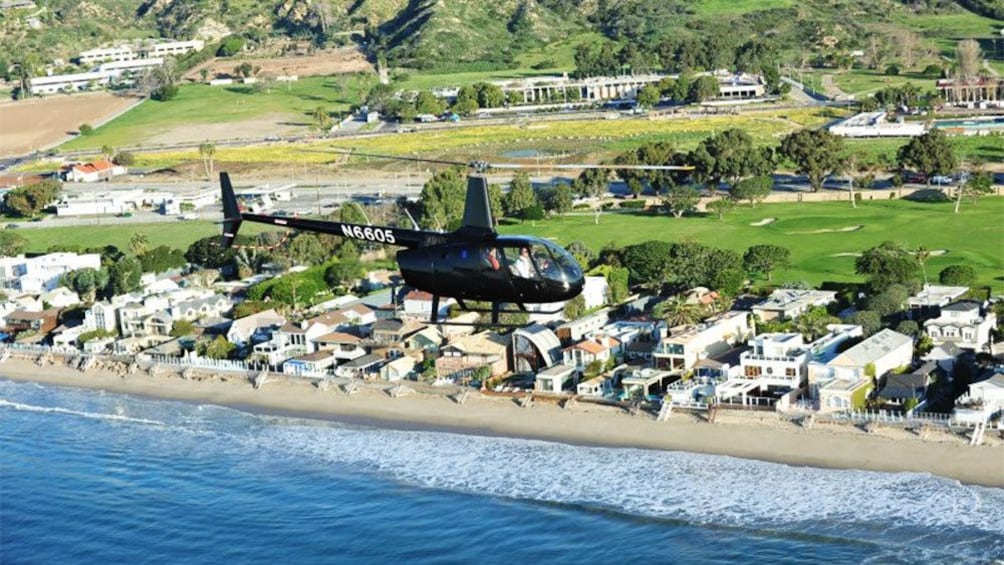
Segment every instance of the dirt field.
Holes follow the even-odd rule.
[[[246,62],[261,68],[261,74],[275,76],[283,75],[312,76],[359,72],[374,72],[374,68],[355,47],[332,50],[309,55],[274,58],[247,58],[213,59],[190,70],[183,78],[195,81],[201,81],[201,69],[208,69],[210,79],[215,76],[231,75],[236,66]]]
[[[109,93],[95,93],[74,95],[59,95],[36,99],[0,103],[0,156],[11,156],[23,154],[58,143],[85,122],[95,127],[141,100],[136,98],[115,96]]]

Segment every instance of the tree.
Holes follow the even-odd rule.
[[[324,277],[325,281],[331,288],[342,287],[349,287],[362,276],[364,268],[358,263],[354,262],[339,262],[330,266],[325,270]]]
[[[425,114],[440,115],[446,110],[446,104],[444,101],[428,91],[423,90],[418,93],[415,100],[415,105],[416,111],[420,114]]]
[[[773,167],[772,160],[767,150],[756,147],[751,136],[741,129],[733,128],[711,136],[701,141],[697,148],[689,154],[688,161],[694,165],[698,176],[709,181],[712,189],[717,189],[719,184],[724,181],[733,186],[740,180],[749,176],[771,174]]]
[[[494,225],[498,225],[501,219],[505,214],[504,200],[505,196],[500,185],[496,184],[490,184],[488,188],[488,194],[490,209]]]
[[[608,185],[609,171],[605,169],[585,169],[579,175],[573,183],[573,188],[576,192],[584,197],[592,197],[599,196],[606,192]]]
[[[994,193],[994,189],[991,175],[984,172],[977,172],[959,187],[956,201],[954,209],[954,213],[958,214],[961,201],[963,196],[969,196],[972,204],[976,203],[977,199],[981,196]]]
[[[922,135],[912,138],[910,142],[900,148],[897,153],[897,159],[901,168],[913,168],[926,176],[928,186],[930,186],[931,178],[936,175],[944,175],[953,171],[957,165],[957,159],[954,148],[942,130],[935,128]]]
[[[150,241],[147,235],[142,232],[136,231],[129,237],[129,248],[132,253],[137,256],[144,254],[149,249]]]
[[[962,286],[971,287],[975,285],[977,277],[975,269],[969,265],[964,265],[954,264],[942,269],[939,273],[939,282],[944,285],[955,286]]]
[[[694,187],[689,185],[677,185],[670,188],[663,198],[663,202],[666,207],[674,217],[679,218],[685,213],[694,209],[700,199],[700,195]]]
[[[471,85],[467,85],[460,88],[453,106],[453,111],[461,115],[469,115],[475,112],[479,109],[478,95],[478,91],[476,87]]]
[[[885,241],[879,245],[869,249],[856,259],[855,264],[856,273],[869,276],[869,284],[874,292],[880,292],[892,284],[900,284],[912,291],[919,287],[918,279],[920,265],[915,255],[904,248],[899,244],[891,241]]]
[[[112,160],[115,164],[120,166],[127,167],[132,166],[135,162],[135,157],[133,153],[129,151],[121,151],[114,155]]]
[[[913,320],[907,319],[899,322],[895,329],[896,332],[916,338],[920,332],[919,324]]]
[[[39,214],[45,209],[54,203],[59,197],[62,187],[61,182],[54,180],[46,180],[38,183],[14,189],[7,193],[4,203],[6,209],[15,214],[24,217],[33,217]]]
[[[566,320],[575,320],[583,316],[586,311],[586,304],[584,296],[581,294],[571,300],[567,301],[563,308],[563,314]]]
[[[864,337],[868,337],[881,329],[882,325],[880,315],[876,312],[868,310],[861,310],[855,312],[848,317],[846,321],[849,324],[858,325],[862,326],[862,330]]]
[[[781,155],[790,160],[796,165],[796,172],[807,175],[813,193],[821,190],[824,179],[841,167],[840,156],[843,152],[843,143],[841,138],[824,129],[816,130],[804,129],[791,133],[783,138],[779,150]]]
[[[208,141],[205,142],[201,143],[198,148],[201,159],[202,158],[208,181],[212,183],[214,168],[214,157],[216,153],[216,145]]]
[[[476,91],[477,103],[480,108],[493,108],[502,106],[505,101],[505,96],[501,88],[497,85],[486,82],[481,82],[474,85]]]
[[[767,275],[767,280],[772,281],[772,271],[781,268],[787,267],[790,263],[790,252],[787,248],[770,244],[762,244],[749,247],[743,257],[743,263],[744,267],[748,272],[755,273],[763,273]]]
[[[420,223],[427,228],[447,230],[459,226],[462,217],[466,193],[466,180],[461,170],[456,168],[449,168],[438,172],[424,185],[420,195],[421,207]]]
[[[802,334],[807,342],[812,341],[824,335],[828,332],[827,326],[836,323],[840,323],[840,319],[830,315],[824,306],[817,306],[801,314],[794,322],[795,330]]]
[[[191,335],[196,332],[196,326],[190,321],[182,319],[174,321],[170,334],[173,337],[181,337]]]
[[[27,52],[14,62],[15,71],[14,76],[18,83],[16,98],[21,99],[27,98],[31,96],[31,80],[35,75],[39,64],[39,56],[32,52]]]
[[[608,286],[609,302],[612,304],[618,304],[624,301],[630,295],[629,280],[630,272],[627,268],[619,267],[612,267],[607,271],[606,278]]]
[[[110,266],[108,272],[108,285],[105,290],[110,296],[114,296],[128,293],[139,288],[142,271],[142,267],[139,261],[133,257],[125,257]]]
[[[190,263],[211,269],[217,269],[233,263],[234,248],[227,249],[220,245],[219,240],[219,235],[215,235],[200,239],[192,243],[185,252],[185,259]]]
[[[78,130],[81,136],[89,136],[94,134],[94,128],[90,124],[85,123],[78,125]]]
[[[573,196],[571,186],[566,183],[562,182],[557,184],[554,195],[552,200],[554,212],[563,216],[569,212],[572,208],[573,202]]]
[[[90,303],[94,301],[97,292],[105,288],[108,282],[108,272],[104,269],[84,268],[69,272],[63,275],[62,284],[66,286],[78,294],[84,303]]]
[[[201,341],[197,343],[196,349],[198,354],[207,358],[220,360],[228,358],[236,347],[235,345],[230,342],[222,335],[218,335],[216,338],[210,341]]]
[[[12,230],[6,229],[0,231],[0,256],[7,257],[13,257],[22,253],[27,245],[27,239]]]
[[[624,250],[622,254],[623,265],[629,270],[631,281],[635,284],[643,285],[652,288],[658,288],[666,281],[670,272],[672,243],[661,241],[647,241],[642,243],[628,246]]]
[[[966,81],[977,77],[980,69],[982,60],[980,47],[978,42],[972,39],[967,39],[958,42],[956,46],[957,78]]]
[[[730,198],[738,201],[745,200],[749,201],[751,208],[758,202],[762,201],[770,195],[773,189],[773,177],[769,175],[761,175],[753,177],[747,178],[741,180],[732,187],[730,191]]]
[[[331,130],[333,123],[330,114],[326,108],[322,106],[317,106],[311,113],[311,117],[313,120],[313,124],[316,130],[321,133],[326,133]]]
[[[659,88],[652,84],[648,84],[639,91],[637,95],[637,103],[639,107],[648,108],[654,107],[659,103],[661,94]]]
[[[538,198],[534,190],[527,171],[518,171],[514,176],[504,202],[507,215],[523,219],[527,219],[527,213],[529,209],[535,205],[539,205]]]
[[[141,265],[142,272],[147,273],[160,273],[174,269],[178,269],[184,267],[187,263],[184,254],[181,250],[169,247],[164,244],[148,250],[137,256]]]
[[[231,57],[235,55],[244,48],[244,39],[238,36],[231,35],[222,40],[216,54],[222,57]]]
[[[735,202],[729,198],[718,198],[718,199],[711,201],[706,204],[706,208],[717,216],[719,220],[722,220],[725,214],[730,211],[735,207]]]
[[[886,288],[881,292],[870,297],[867,301],[867,309],[875,312],[881,317],[887,317],[902,311],[904,305],[909,297],[910,293],[903,285],[893,284]]]
[[[720,89],[719,81],[715,77],[708,75],[702,75],[690,84],[687,99],[691,102],[700,103],[718,96]]]
[[[664,319],[669,327],[673,327],[693,324],[701,320],[703,312],[701,308],[698,304],[689,302],[682,295],[677,295],[657,304],[652,314],[657,318]]]

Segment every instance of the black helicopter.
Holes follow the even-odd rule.
[[[549,240],[523,235],[499,235],[494,228],[489,202],[487,180],[482,174],[490,168],[521,168],[516,164],[463,163],[437,160],[353,153],[353,155],[469,166],[478,174],[469,176],[462,225],[452,233],[346,223],[245,213],[240,210],[228,174],[220,172],[224,218],[222,243],[224,247],[232,247],[242,220],[404,247],[395,257],[406,284],[433,295],[431,323],[436,323],[440,297],[453,297],[464,310],[482,311],[467,306],[465,300],[491,302],[492,323],[497,325],[503,304],[514,304],[522,311],[526,311],[525,304],[555,303],[572,299],[583,291],[584,272],[569,252]],[[687,169],[674,166],[643,166],[576,165],[554,168],[606,168]]]

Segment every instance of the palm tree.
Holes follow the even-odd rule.
[[[926,262],[930,257],[932,253],[926,246],[920,245],[914,253],[917,260],[920,264],[922,269],[924,280],[924,284],[926,288],[928,281],[926,271]]]
[[[27,54],[15,63],[17,69],[15,75],[18,82],[18,98],[27,98],[31,96],[30,84],[38,64],[38,58],[33,54]]]
[[[129,239],[129,247],[133,254],[137,256],[141,255],[149,249],[150,242],[148,237],[145,233],[139,232],[134,232]]]
[[[653,313],[656,317],[665,319],[668,325],[672,327],[683,325],[693,324],[702,319],[703,315],[702,308],[697,304],[691,303],[681,296],[675,296],[660,303],[656,306]]]
[[[203,160],[208,180],[211,182],[213,175],[214,156],[216,152],[216,148],[214,144],[208,141],[206,141],[199,145],[199,153]]]

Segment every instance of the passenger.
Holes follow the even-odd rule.
[[[499,270],[501,265],[498,258],[497,254],[497,250],[495,247],[491,247],[486,254],[486,260],[490,267],[495,271]]]
[[[524,247],[520,251],[520,255],[515,262],[513,267],[516,275],[523,278],[533,278],[533,268],[529,250],[528,248]]]

